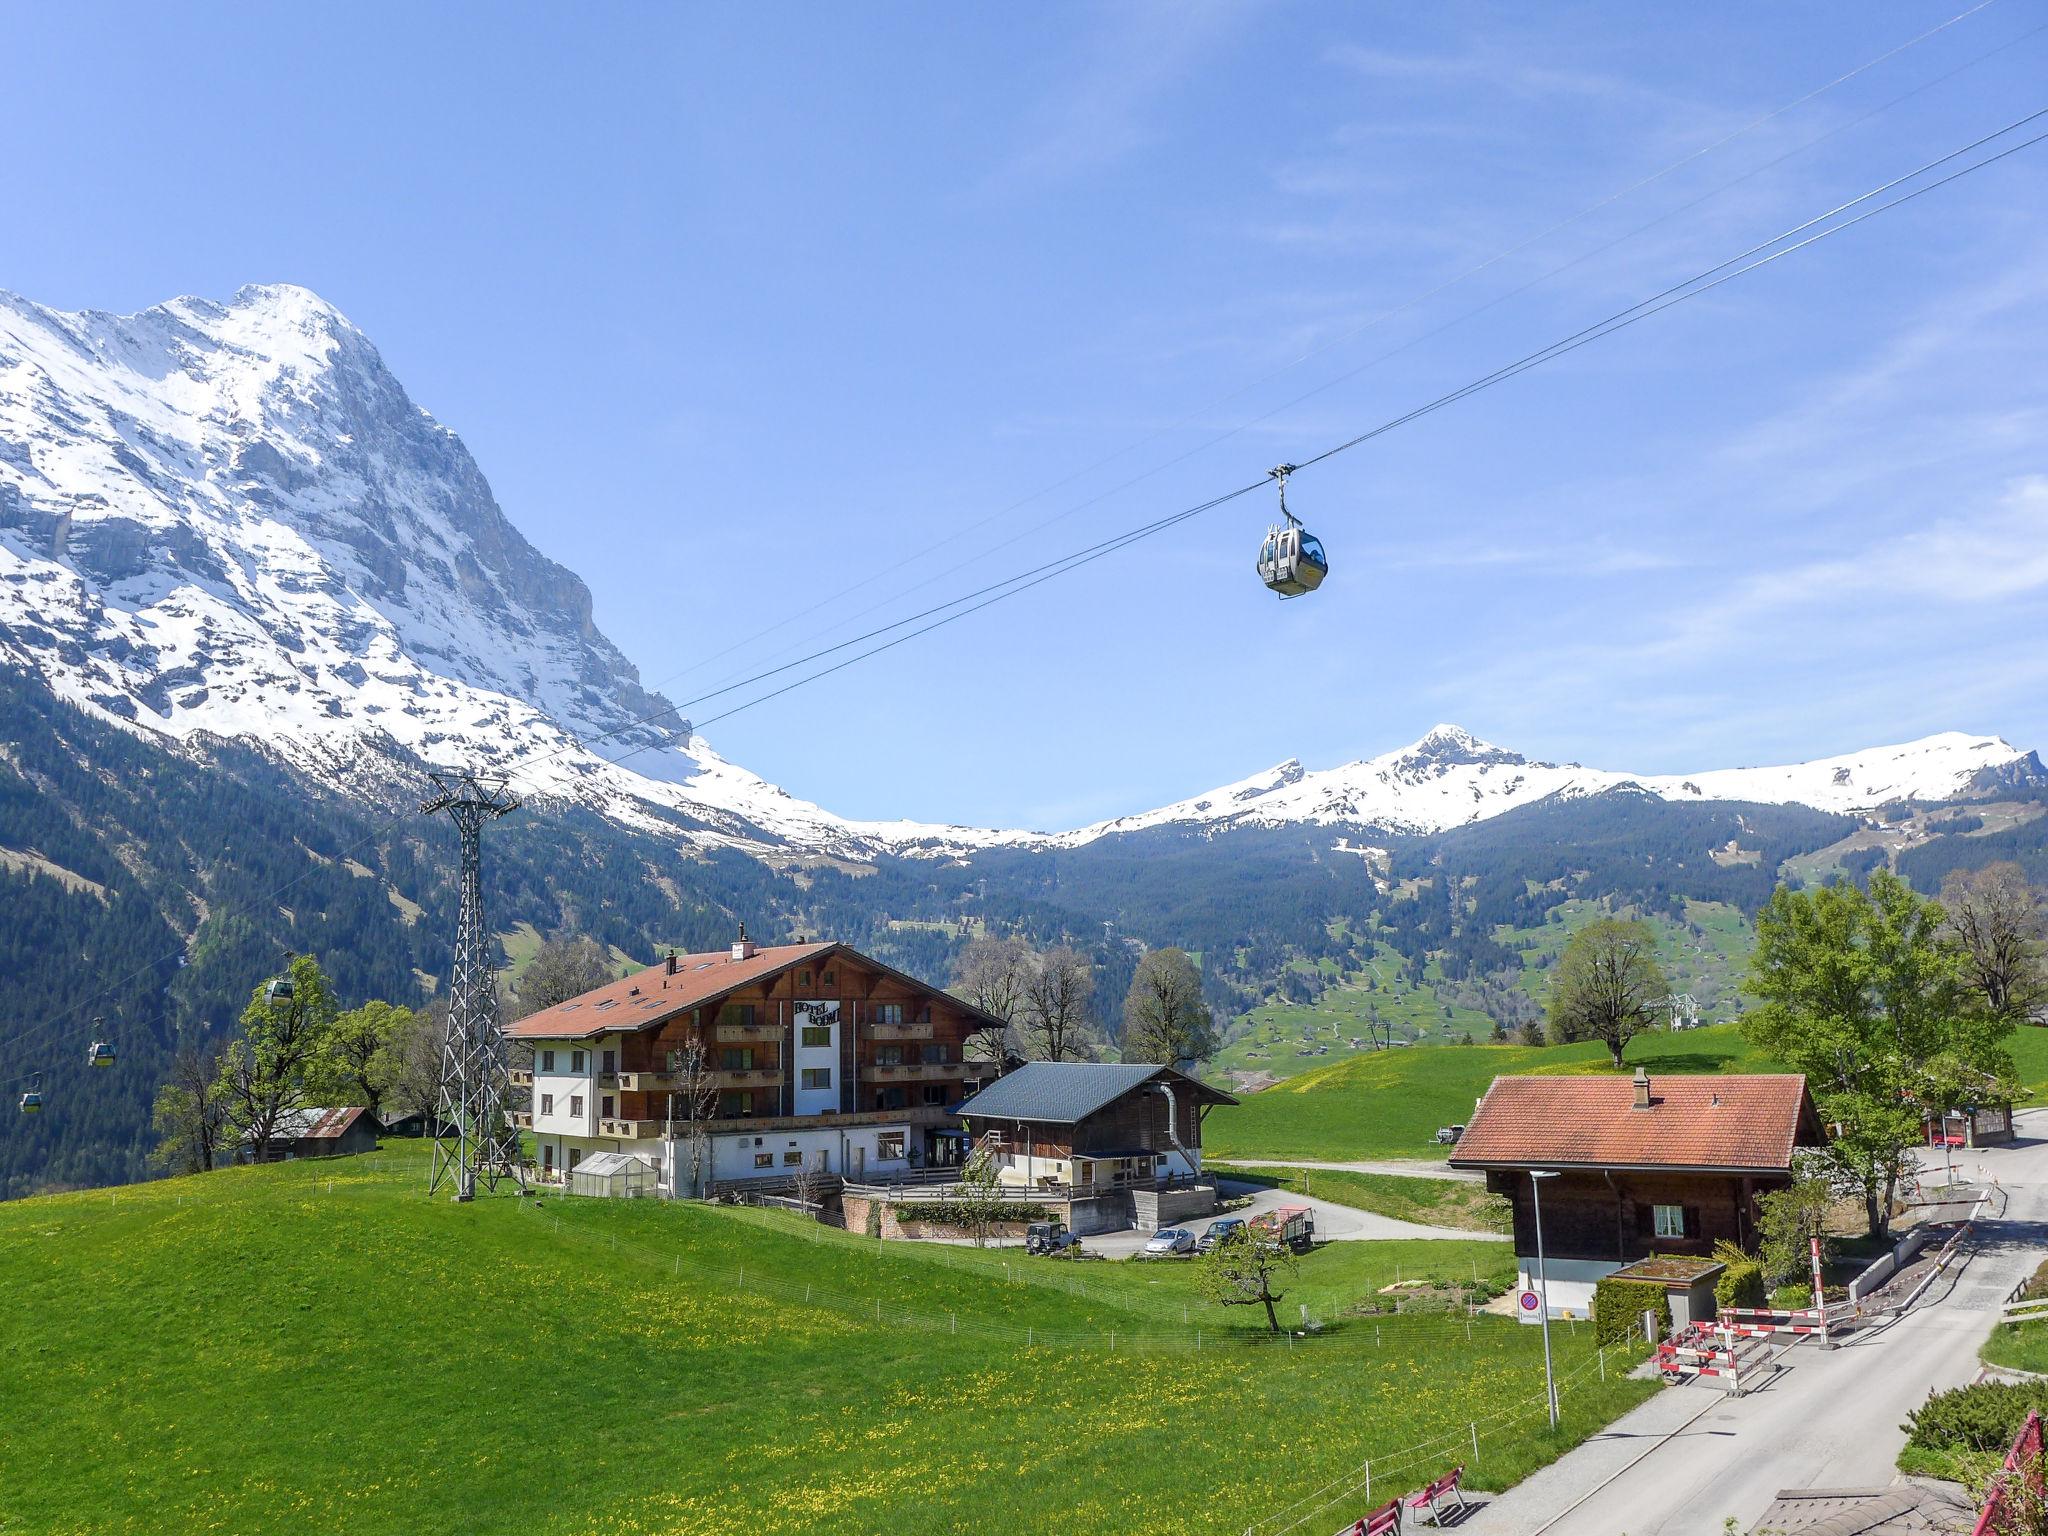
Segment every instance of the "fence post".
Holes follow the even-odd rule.
[[[1467,1422],[1471,1433],[1472,1454],[1475,1461],[1479,1458],[1479,1442],[1476,1429],[1476,1422]]]
[[[1600,1381],[1605,1382],[1604,1347],[1599,1352],[1599,1361]]]

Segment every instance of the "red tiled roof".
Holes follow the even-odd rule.
[[[541,1039],[585,1038],[616,1031],[633,1032],[658,1026],[677,1014],[701,1006],[729,992],[765,978],[793,964],[843,947],[834,942],[760,947],[750,959],[733,960],[729,949],[677,957],[675,975],[669,975],[664,961],[522,1019],[507,1028],[510,1038]]]
[[[1818,1144],[1822,1134],[1801,1075],[1670,1075],[1651,1080],[1651,1107],[1635,1109],[1634,1085],[1629,1077],[1550,1075],[1495,1077],[1449,1159],[1453,1167],[1490,1168],[1563,1167],[1668,1168],[1782,1172],[1790,1168],[1794,1146]]]

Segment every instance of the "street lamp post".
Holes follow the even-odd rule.
[[[1537,1272],[1546,1383],[1546,1397],[1549,1425],[1553,1430],[1558,1426],[1559,1414],[1554,1376],[1549,1324],[1549,1309],[1541,1218],[1540,1189],[1542,1180],[1559,1176],[1555,1171],[1531,1170],[1531,1177],[1536,1244]]]

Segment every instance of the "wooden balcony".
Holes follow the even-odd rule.
[[[929,1040],[933,1038],[933,1024],[929,1021],[922,1022],[884,1023],[859,1022],[856,1026],[867,1038],[884,1041],[909,1040]]]
[[[749,1069],[715,1070],[708,1074],[710,1082],[719,1089],[741,1089],[757,1087],[780,1087],[784,1081],[784,1073],[777,1067],[757,1067]]]
[[[923,1082],[960,1079],[964,1070],[962,1063],[906,1063],[891,1065],[864,1063],[858,1068],[861,1082]]]
[[[776,1039],[785,1033],[784,1027],[774,1022],[757,1022],[752,1024],[720,1023],[715,1026],[715,1039],[721,1043],[736,1043],[741,1044]]]

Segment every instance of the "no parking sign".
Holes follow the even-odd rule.
[[[1518,1306],[1525,1320],[1535,1318],[1542,1304],[1540,1294],[1533,1290],[1523,1290],[1518,1297]]]

